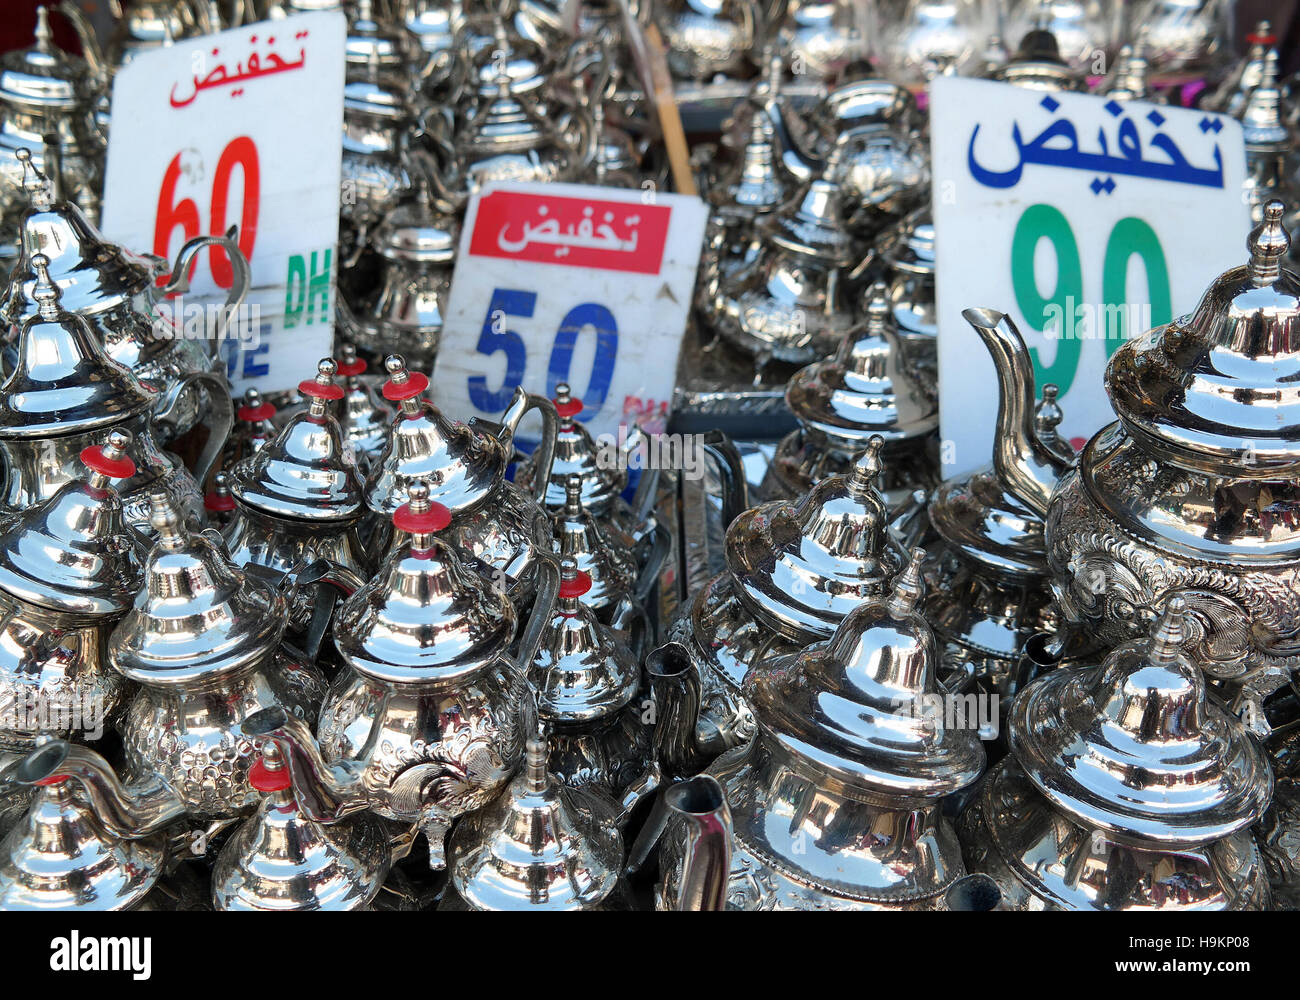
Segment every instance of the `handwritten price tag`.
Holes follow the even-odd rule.
[[[639,422],[648,433],[664,430],[704,232],[706,208],[698,198],[600,187],[559,184],[501,184],[473,197],[468,209],[433,381],[437,403],[453,416],[499,418],[517,385],[553,397],[556,385],[566,381],[584,402],[581,419],[593,434],[617,433],[619,426]]]
[[[252,278],[243,318],[229,327],[238,334],[213,348],[223,358],[237,393],[252,384],[264,392],[292,388],[331,349],[340,174],[346,17],[335,11],[306,14],[231,30],[141,53],[117,74],[114,85],[102,228],[110,239],[172,259],[187,240],[238,226],[240,248],[249,260]],[[234,276],[222,249],[210,248],[190,271],[191,291],[170,304],[177,326],[203,330],[210,326],[181,322],[223,300]]]
[[[963,308],[982,305],[1011,315],[1033,355],[1037,385],[1057,383],[1065,419],[1059,431],[1078,445],[1114,417],[1103,389],[1104,366],[1121,343],[1192,309],[1208,283],[1220,272],[1244,261],[1244,241],[1249,229],[1242,129],[1233,119],[1198,111],[1075,93],[1043,93],[996,82],[943,77],[932,85],[931,114],[938,323],[944,475],[951,477],[989,462],[998,401],[988,390],[995,378],[992,362],[961,315]]]

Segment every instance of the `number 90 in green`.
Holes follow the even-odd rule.
[[[1107,240],[1102,273],[1102,300],[1098,316],[1102,330],[1082,337],[1076,327],[1077,309],[1085,309],[1082,266],[1077,241],[1067,218],[1052,205],[1036,204],[1026,209],[1017,223],[1011,249],[1011,276],[1018,309],[1031,328],[1054,337],[1056,350],[1051,364],[1044,362],[1037,347],[1030,348],[1038,385],[1055,382],[1064,397],[1076,375],[1085,339],[1104,339],[1108,358],[1127,338],[1143,331],[1128,331],[1128,277],[1129,261],[1136,255],[1145,267],[1151,326],[1163,325],[1172,319],[1171,294],[1167,264],[1159,239],[1148,223],[1131,216],[1117,221]],[[1041,294],[1033,262],[1039,242],[1045,239],[1052,245],[1056,262],[1056,282],[1049,296]]]

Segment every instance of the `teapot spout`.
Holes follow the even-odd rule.
[[[679,642],[670,642],[648,653],[645,663],[645,674],[652,691],[656,712],[654,731],[654,757],[665,776],[671,779],[697,774],[709,758],[699,745],[697,729],[701,698],[700,680],[687,648]]]
[[[290,775],[295,799],[301,812],[309,818],[321,823],[333,823],[369,807],[369,796],[361,780],[360,769],[354,762],[346,761],[330,764],[325,761],[305,721],[288,714],[282,707],[272,707],[249,716],[242,726],[243,731],[248,737],[273,740],[280,748]]]
[[[1068,467],[1068,461],[1040,440],[1035,423],[1035,378],[1030,354],[1017,328],[1007,315],[990,309],[976,308],[963,310],[963,316],[985,342],[997,370],[1000,398],[994,446],[994,465],[1002,486],[1041,518],[1046,515],[1051,495],[1060,476]]]
[[[720,784],[712,775],[699,775],[666,788],[657,801],[654,814],[650,817],[629,854],[628,871],[638,871],[661,840],[660,861],[661,893],[660,908],[681,911],[725,910],[732,855],[732,822],[729,807]]]
[[[79,782],[98,818],[112,834],[123,839],[135,839],[157,831],[185,815],[185,805],[178,795],[156,775],[149,775],[129,785],[122,783],[109,763],[94,750],[59,740],[50,740],[41,744],[15,766],[12,776],[21,785],[46,785],[69,779]]]
[[[733,441],[721,430],[712,430],[705,433],[702,440],[703,451],[713,461],[721,483],[722,519],[724,530],[737,517],[749,508],[748,484],[741,456]]]

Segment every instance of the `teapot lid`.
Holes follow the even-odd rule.
[[[597,906],[616,889],[622,868],[623,844],[617,826],[576,803],[573,792],[563,786],[547,770],[547,744],[539,734],[526,740],[523,769],[494,802],[462,819],[451,834],[449,875],[455,892],[473,909],[496,911],[529,909],[568,910]]]
[[[38,274],[33,295],[39,311],[23,322],[19,336],[17,365],[0,390],[0,437],[21,438],[77,434],[122,421],[153,408],[155,399],[130,370],[111,359],[86,318],[63,307],[60,288],[52,281],[47,256],[37,253],[30,261]]]
[[[87,95],[81,93],[79,81],[89,79],[89,70],[84,61],[59,49],[54,43],[46,6],[38,6],[35,34],[35,44],[27,49],[11,51],[0,57],[0,103],[42,108],[73,109],[87,105]]]
[[[1231,468],[1231,475],[1250,478],[1268,477],[1300,468],[1300,276],[1283,266],[1291,241],[1282,223],[1285,206],[1275,199],[1264,207],[1264,222],[1253,230],[1247,242],[1251,262],[1222,273],[1203,295],[1194,312],[1122,345],[1107,365],[1106,386],[1113,408],[1128,431],[1154,450],[1196,468]]]
[[[1097,92],[1119,100],[1159,101],[1158,97],[1152,94],[1148,79],[1148,62],[1141,53],[1141,46],[1136,52],[1132,46],[1123,46],[1117,55],[1114,71]]]
[[[437,407],[423,398],[422,393],[428,388],[429,378],[420,372],[409,372],[401,355],[391,355],[384,361],[389,377],[382,390],[383,398],[398,405],[397,415],[392,425],[389,444],[380,460],[379,471],[367,486],[366,503],[373,512],[389,517],[405,501],[410,483],[421,482],[430,488],[430,498],[456,513],[476,505],[502,482],[509,456],[501,441],[466,424],[446,418]]]
[[[476,97],[489,101],[498,93],[501,76],[505,75],[511,94],[540,95],[547,87],[551,79],[548,69],[550,61],[541,45],[517,32],[508,31],[505,22],[494,13],[493,37],[480,36],[483,45],[474,56],[473,75],[477,78]]]
[[[373,15],[374,0],[357,0],[354,11],[350,17],[345,45],[345,61],[349,71],[359,70],[371,73],[378,72],[401,76],[409,71],[414,39],[401,26],[392,26]]]
[[[907,88],[881,77],[873,75],[843,83],[831,90],[822,103],[822,113],[836,133],[851,129],[896,125],[906,128],[917,115],[917,99]]]
[[[817,483],[799,503],[775,502],[750,509],[735,519],[725,534],[725,559],[740,598],[755,616],[788,637],[829,636],[852,609],[881,593],[900,562],[887,543],[888,511],[876,483],[883,466],[879,455],[885,441],[874,435],[847,475],[831,475]]]
[[[231,491],[240,503],[267,514],[288,519],[341,520],[359,517],[364,511],[364,486],[337,420],[326,411],[329,403],[343,398],[345,389],[334,381],[339,366],[331,357],[320,360],[316,377],[300,382],[299,391],[309,402],[308,407],[296,413],[273,440],[239,463],[232,471]]]
[[[829,265],[844,266],[853,262],[856,242],[846,227],[842,193],[839,185],[834,179],[839,173],[841,151],[837,146],[829,157],[821,174],[804,185],[794,197],[762,220],[761,228],[768,242],[785,250],[812,257]]]
[[[785,184],[776,169],[777,157],[774,145],[774,131],[769,118],[761,114],[753,114],[751,122],[751,135],[742,152],[738,172],[725,183],[710,191],[710,198],[720,216],[741,219],[751,219],[769,213],[786,201],[788,194]]]
[[[362,675],[386,683],[437,683],[458,680],[507,654],[515,635],[516,615],[509,598],[462,561],[453,546],[438,536],[450,524],[451,514],[444,505],[430,501],[428,487],[417,482],[409,488],[410,499],[391,516],[395,531],[408,533],[410,537],[398,545],[375,578],[354,593],[340,607],[334,629],[334,643],[345,663]]]
[[[596,442],[586,428],[577,418],[584,408],[582,400],[573,396],[568,383],[558,383],[553,400],[558,417],[557,438],[544,502],[549,509],[558,510],[564,506],[569,476],[576,475],[580,480],[580,497],[583,508],[595,515],[603,515],[627,485],[627,475],[621,464],[610,470],[601,466]]]
[[[928,204],[915,210],[901,220],[880,238],[878,253],[892,270],[933,276],[935,270],[935,251],[934,228],[931,208]]]
[[[122,910],[137,904],[155,884],[163,871],[165,845],[160,837],[125,839],[114,835],[99,818],[79,776],[59,775],[32,780],[37,789],[26,814],[8,833],[0,845],[0,910]],[[67,745],[58,740],[36,748],[16,766],[34,774],[60,762],[50,757],[65,754]]]
[[[1098,828],[1139,841],[1191,845],[1216,840],[1253,824],[1267,808],[1272,794],[1272,776],[1262,752],[1238,722],[1208,697],[1202,670],[1182,652],[1193,620],[1181,595],[1168,597],[1164,611],[1149,636],[1120,645],[1100,666],[1055,671],[1030,684],[1013,702],[1008,727],[1010,746],[1022,768],[1044,796],[1086,828]]]
[[[1002,577],[1042,576],[1048,572],[1043,520],[1003,487],[994,469],[983,469],[969,476],[946,481],[936,489],[928,506],[929,523],[952,551]],[[1071,451],[1070,446],[1055,432],[1063,417],[1056,399],[1059,387],[1051,383],[1044,385],[1036,411],[1035,430],[1040,441],[1064,460]]]
[[[834,358],[807,366],[790,378],[785,395],[787,405],[801,423],[850,448],[862,448],[871,435],[878,434],[888,442],[906,441],[932,432],[938,425],[938,398],[934,383],[908,364],[893,315],[887,286],[878,282],[867,291],[866,324],[850,328]]]
[[[167,262],[134,253],[106,240],[75,203],[54,199],[52,182],[33,164],[30,150],[21,148],[14,155],[23,165],[23,186],[31,203],[19,222],[19,259],[13,269],[4,307],[5,319],[14,323],[39,311],[34,291],[38,280],[32,261],[37,254],[44,255],[51,278],[61,291],[63,307],[86,316],[114,307],[148,287],[165,269]]]
[[[554,127],[534,106],[529,95],[512,92],[509,73],[499,67],[496,77],[496,93],[490,98],[482,98],[479,106],[470,116],[465,126],[464,137],[457,142],[464,150],[480,155],[533,150],[552,141],[554,136]]]
[[[546,720],[558,722],[580,722],[607,717],[626,706],[636,694],[640,681],[640,667],[626,642],[618,641],[611,632],[581,600],[593,585],[590,576],[578,569],[575,559],[563,558],[560,563],[561,581],[556,609],[545,629],[529,671],[529,679],[537,696],[539,713]]]
[[[1248,154],[1288,154],[1293,147],[1294,141],[1290,130],[1284,122],[1282,109],[1283,95],[1278,83],[1278,51],[1271,48],[1265,57],[1259,84],[1251,91],[1240,116]]]
[[[390,868],[391,846],[387,833],[372,814],[360,814],[330,825],[313,821],[302,813],[294,800],[289,772],[275,740],[267,740],[248,774],[248,784],[264,795],[257,810],[224,845],[213,868],[212,887],[217,909],[226,911],[349,910],[366,906],[377,895]]]
[[[990,73],[990,78],[1030,89],[1044,91],[1077,90],[1086,89],[1086,82],[1062,59],[1056,37],[1051,31],[1036,27],[1025,34],[1018,49],[1009,62]]]
[[[118,428],[107,433],[104,446],[89,446],[80,453],[87,476],[66,484],[48,499],[17,514],[0,536],[0,590],[27,602],[59,612],[67,612],[88,618],[120,615],[132,606],[144,577],[136,540],[124,521],[121,501],[110,480],[129,480],[137,469],[126,451],[132,435]]]
[[[922,550],[916,549],[887,596],[879,595],[853,609],[840,623],[832,638],[746,675],[743,688],[760,727],[776,740],[817,769],[849,785],[903,798],[938,798],[972,784],[983,771],[985,756],[975,725],[944,726],[946,692],[937,678],[940,656],[934,633],[917,609],[922,595]]]
[[[382,453],[389,439],[389,431],[394,415],[390,407],[379,399],[374,388],[366,378],[367,362],[357,356],[355,345],[343,343],[340,347],[337,371],[344,381],[345,394],[339,417],[339,423],[346,441],[359,453],[358,458],[368,460]]]
[[[270,585],[234,566],[222,546],[207,533],[187,530],[167,494],[160,492],[150,495],[151,525],[157,537],[144,568],[144,585],[133,605],[114,630],[107,646],[111,664],[122,674],[147,686],[184,685],[227,674],[258,663],[278,648],[287,620],[284,600]]]
[[[421,263],[453,263],[459,238],[459,223],[454,217],[441,215],[434,210],[424,184],[417,184],[415,196],[404,200],[385,216],[371,234],[371,244],[379,255],[388,260]]]

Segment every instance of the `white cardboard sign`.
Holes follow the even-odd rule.
[[[617,434],[619,426],[638,422],[648,434],[664,430],[708,212],[699,198],[646,191],[564,184],[506,183],[492,185],[470,198],[433,379],[433,394],[440,408],[457,417],[499,419],[517,385],[553,397],[557,383],[567,382],[585,407],[579,417],[593,434]]]
[[[218,345],[237,393],[252,384],[264,392],[295,387],[331,349],[338,228],[346,19],[340,11],[310,13],[233,29],[139,54],[120,70],[114,82],[102,229],[107,237],[132,249],[147,250],[173,261],[186,240],[239,226],[239,243],[249,261],[252,287],[246,299],[253,322],[239,325],[240,337]],[[169,305],[177,322],[208,305],[223,301],[232,276],[223,252],[215,249],[198,254],[189,292]]]
[[[1039,392],[1046,381],[1059,384],[1064,421],[1059,431],[1077,446],[1114,417],[1102,384],[1108,357],[1123,341],[1191,310],[1208,284],[1224,269],[1244,262],[1250,212],[1244,194],[1244,142],[1240,124],[1222,115],[1085,94],[1034,91],[999,82],[941,77],[932,83],[931,116],[943,471],[946,478],[989,463],[998,403],[993,364],[978,336],[961,317],[965,307],[988,307],[1011,315],[1032,351]]]

